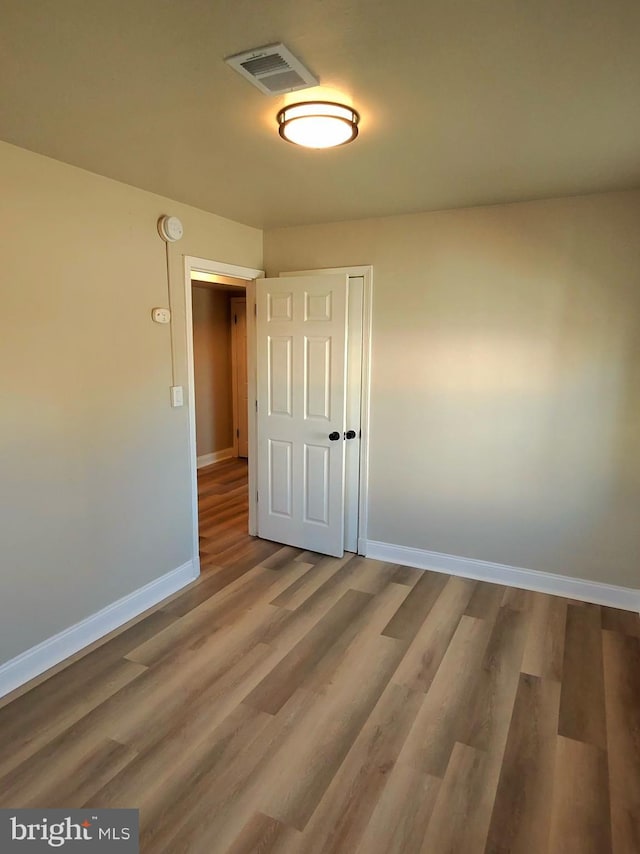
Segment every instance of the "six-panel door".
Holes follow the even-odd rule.
[[[264,538],[340,557],[343,553],[344,531],[345,392],[347,299],[347,275],[257,279],[256,284],[257,316],[258,471],[258,534]],[[328,438],[332,433],[340,437],[335,442]]]

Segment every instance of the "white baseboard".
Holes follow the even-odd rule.
[[[640,612],[640,590],[511,566],[370,540],[360,540],[358,551],[367,557],[433,571],[555,595],[636,612]]]
[[[197,457],[197,469],[234,457],[234,448],[228,448],[222,450],[203,455]]]
[[[189,561],[111,604],[94,614],[24,652],[0,666],[0,697],[4,696],[47,670],[123,625],[193,581],[198,574],[194,561]]]

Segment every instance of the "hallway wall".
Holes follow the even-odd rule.
[[[205,286],[193,285],[192,290],[196,419],[196,444],[198,457],[232,448],[233,444],[233,421],[230,307],[231,294]]]

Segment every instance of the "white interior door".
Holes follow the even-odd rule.
[[[360,493],[361,481],[363,382],[365,336],[364,321],[365,299],[365,274],[358,272],[352,272],[352,267],[341,270],[308,270],[297,272],[282,272],[281,277],[302,276],[331,275],[346,273],[348,277],[346,397],[346,434],[347,440],[345,444],[345,525],[344,550],[350,552],[357,552],[360,529]]]
[[[342,556],[344,540],[344,502],[347,305],[348,277],[342,274],[256,280],[258,484],[258,532],[260,537],[331,555]]]

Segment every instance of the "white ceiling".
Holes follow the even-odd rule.
[[[256,0],[0,0],[0,139],[246,223],[262,227],[357,218],[640,186],[640,2],[633,0]],[[243,50],[282,40],[321,80],[323,94],[341,93],[362,113],[361,134],[354,144],[331,151],[299,150],[278,138],[274,115],[286,100],[263,95],[224,64],[223,57]],[[311,89],[287,100],[317,94]]]

